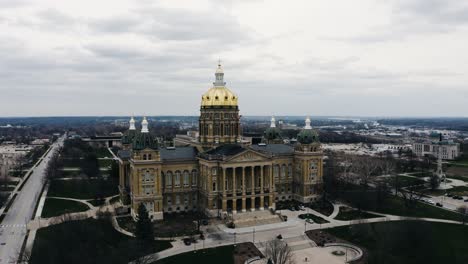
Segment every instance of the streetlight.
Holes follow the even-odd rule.
[[[256,221],[257,217],[255,215],[254,219],[253,234],[253,243],[255,243],[255,231]]]

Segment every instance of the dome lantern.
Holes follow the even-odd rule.
[[[147,133],[149,132],[148,127],[148,122],[146,118],[147,117],[144,117],[142,122],[142,126],[141,133]]]
[[[129,130],[136,130],[134,117],[132,116],[129,122]]]

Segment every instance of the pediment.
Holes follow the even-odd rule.
[[[246,150],[246,151],[240,153],[234,156],[227,160],[229,162],[242,162],[259,161],[263,161],[267,160],[268,157],[264,155],[254,151],[250,150]]]

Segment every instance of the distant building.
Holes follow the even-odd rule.
[[[98,148],[102,148],[111,147],[109,148],[116,147],[121,147],[122,145],[122,136],[120,135],[112,135],[108,136],[93,136],[81,139],[85,142],[86,142],[92,146]]]
[[[413,150],[415,154],[419,157],[423,157],[429,155],[434,157],[438,157],[439,146],[442,150],[441,154],[443,160],[453,160],[460,156],[460,144],[456,143],[451,140],[443,140],[441,141],[437,141],[417,143],[413,143]]]

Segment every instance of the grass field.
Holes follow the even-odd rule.
[[[401,221],[399,222],[384,222],[369,224],[365,224],[327,229],[328,232],[340,238],[367,249],[369,253],[369,263],[384,263],[417,264],[421,263],[430,264],[448,263],[455,264],[462,264],[468,263],[468,243],[466,243],[466,237],[468,237],[468,227],[460,225],[413,221]]]
[[[364,219],[379,217],[381,217],[381,216],[365,212],[363,212],[358,210],[345,207],[341,207],[339,212],[337,216],[334,218],[337,220],[347,221],[351,220]]]
[[[118,232],[114,229],[109,221],[105,220],[86,219],[86,220],[68,222],[40,229],[37,232],[34,244],[32,251],[31,264],[61,264],[65,263],[70,264],[99,263],[126,264],[131,260],[143,255],[160,251],[172,247],[168,241],[156,241],[145,250],[138,250],[137,244],[135,239],[124,235]]]
[[[449,193],[461,196],[468,196],[468,186],[456,186],[446,191]]]
[[[406,187],[411,186],[424,184],[425,182],[424,180],[417,178],[405,176],[398,176],[397,178],[397,182],[398,186],[402,187]],[[392,179],[389,183],[393,186],[395,186],[395,181]]]
[[[376,212],[380,213],[396,215],[404,216],[433,218],[454,220],[459,222],[462,216],[457,213],[449,211],[430,205],[418,202],[411,207],[406,207],[403,199],[398,197],[392,196],[386,200],[383,206],[375,210]]]
[[[43,209],[41,217],[46,218],[62,215],[68,213],[81,212],[89,210],[90,208],[86,205],[82,203],[74,201],[69,200],[55,199],[51,198],[47,198]]]
[[[56,196],[57,197],[66,197],[80,199],[95,199],[99,197],[105,197],[112,196],[118,194],[118,180],[111,178],[106,179],[108,180],[100,179],[87,179],[59,180],[52,180],[50,184],[49,190],[47,195],[50,197]]]
[[[190,252],[177,255],[157,261],[153,264],[168,264],[191,263],[216,264],[222,263],[223,264],[234,264],[234,260],[233,256],[234,250],[234,246],[222,246],[224,247],[211,248],[203,250],[198,250],[195,252]]]

